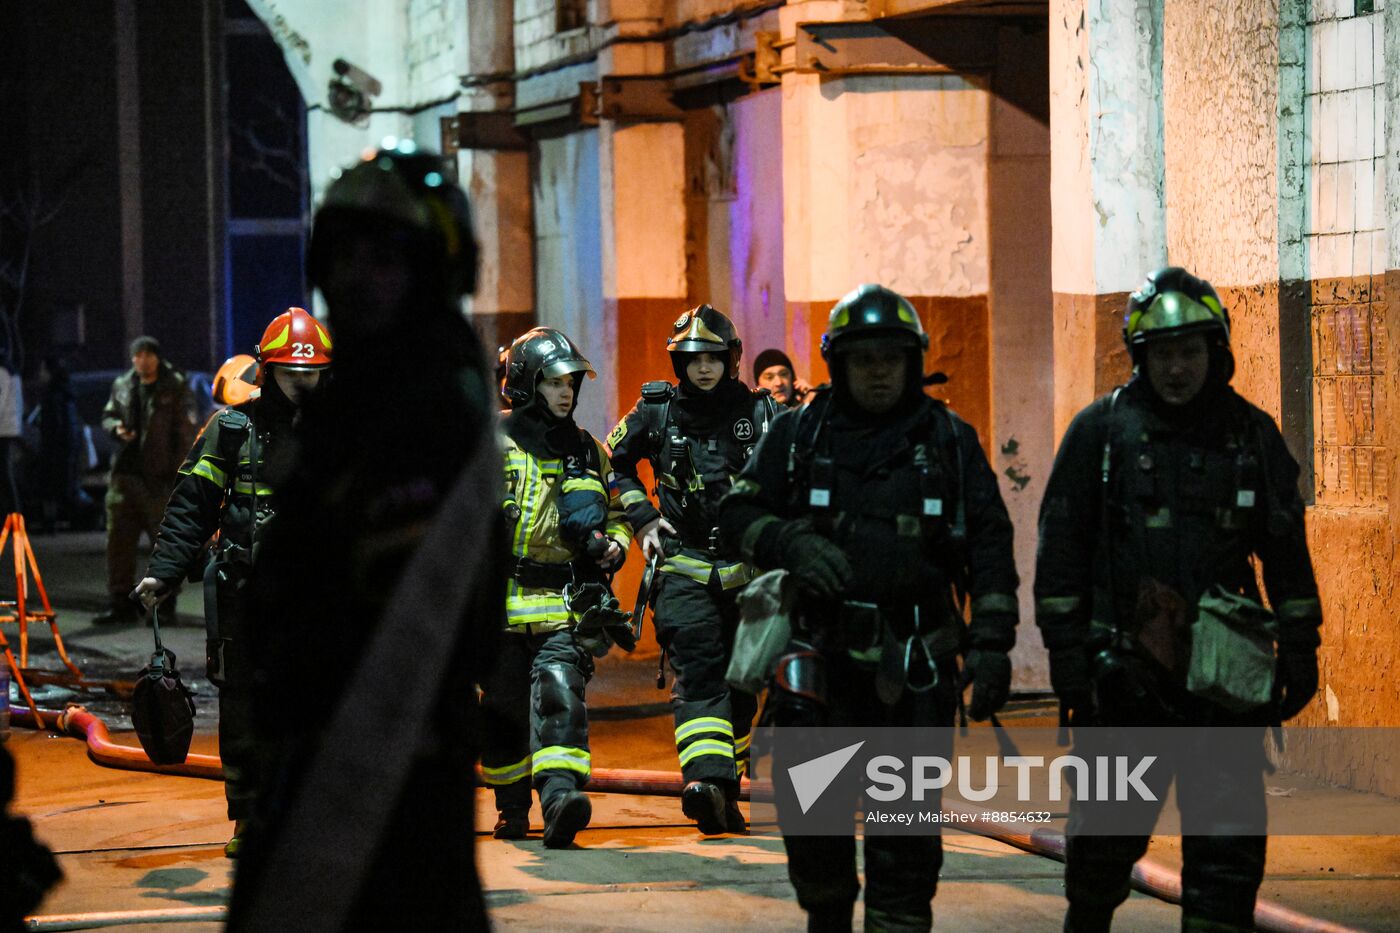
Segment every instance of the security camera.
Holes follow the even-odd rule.
[[[357,90],[370,97],[378,96],[382,91],[382,85],[380,81],[357,66],[343,59],[336,59],[333,64],[334,72]]]
[[[363,70],[343,59],[336,59],[332,65],[337,77],[332,78],[328,86],[328,106],[333,114],[351,125],[364,126],[372,109],[372,98],[382,92],[382,85],[377,79]]]

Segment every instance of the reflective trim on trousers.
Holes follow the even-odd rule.
[[[568,746],[547,746],[534,753],[532,760],[531,773],[535,776],[548,771],[568,771],[580,774],[587,778],[591,773],[591,756],[589,750]]]
[[[717,756],[733,760],[734,756],[733,746],[730,742],[720,740],[704,739],[691,743],[679,756],[679,764],[684,767],[697,758],[709,755]]]
[[[678,746],[687,740],[697,735],[711,732],[733,737],[733,728],[731,722],[718,717],[700,717],[685,722],[675,729],[675,739]]]
[[[481,770],[484,784],[491,786],[499,786],[511,784],[530,776],[532,759],[528,754],[526,757],[515,763],[501,767],[493,768],[482,765]]]

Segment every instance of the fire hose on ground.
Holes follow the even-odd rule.
[[[190,754],[183,765],[157,765],[149,760],[142,748],[112,742],[105,722],[76,704],[62,711],[38,710],[55,732],[85,740],[91,761],[106,767],[217,780],[223,780],[219,756]],[[73,930],[125,924],[171,922],[218,922],[226,916],[224,907],[110,912],[29,918],[26,927],[31,930]],[[1065,839],[1062,833],[1042,830],[1027,833],[1020,825],[987,820],[982,810],[954,802],[944,802],[944,812],[977,817],[957,824],[972,833],[990,838],[1026,852],[1063,862],[1065,858]],[[653,770],[594,768],[586,790],[592,793],[679,797],[685,782],[680,772]],[[1278,905],[1258,900],[1255,910],[1255,928],[1266,933],[1359,933],[1354,928],[1302,914]],[[1182,886],[1180,872],[1145,857],[1133,867],[1132,888],[1175,905],[1181,901]],[[771,781],[751,781],[746,778],[741,781],[740,799],[772,800]],[[28,728],[38,728],[32,711],[12,710],[12,724]]]

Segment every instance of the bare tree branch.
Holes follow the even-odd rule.
[[[265,119],[250,119],[246,124],[230,125],[229,132],[232,137],[244,143],[244,147],[231,147],[230,156],[235,165],[243,169],[267,176],[271,181],[296,193],[302,190],[305,170],[298,155],[297,136],[299,121],[278,103],[263,96],[258,102],[267,113]]]

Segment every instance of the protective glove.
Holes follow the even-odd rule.
[[[1291,648],[1281,645],[1278,656],[1276,691],[1280,692],[1279,708],[1280,720],[1286,721],[1294,717],[1304,709],[1316,694],[1319,686],[1319,674],[1315,648]]]
[[[1003,707],[1009,698],[1012,671],[1009,657],[1006,652],[983,648],[973,648],[966,656],[964,664],[964,682],[972,685],[972,697],[968,712],[969,717],[976,721],[984,721]]]
[[[1089,671],[1089,651],[1081,647],[1064,647],[1050,651],[1050,688],[1060,703],[1061,723],[1078,724],[1079,717],[1093,713],[1093,678]]]
[[[776,530],[774,541],[775,564],[790,571],[800,591],[805,595],[819,599],[831,599],[843,594],[849,585],[852,572],[850,564],[842,550],[828,539],[815,532],[809,522],[799,520],[785,523]]]
[[[159,603],[163,602],[172,592],[172,588],[165,582],[153,577],[146,577],[141,580],[128,598],[138,600],[148,609]]]
[[[1049,654],[1051,687],[1063,708],[1071,714],[1090,712],[1093,704],[1093,684],[1090,672],[1090,664],[1087,651],[1080,646],[1052,650]]]

